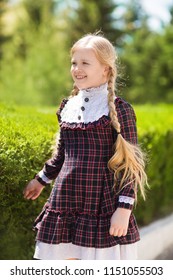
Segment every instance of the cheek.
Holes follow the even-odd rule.
[[[74,69],[75,68],[71,67],[70,72],[73,77],[74,74]]]

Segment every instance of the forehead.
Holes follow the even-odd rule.
[[[72,59],[82,59],[91,60],[89,59],[93,60],[97,60],[96,56],[92,48],[86,47],[80,47],[82,48],[78,48],[75,50],[74,51],[72,55]]]

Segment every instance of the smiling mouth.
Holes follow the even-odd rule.
[[[86,78],[86,76],[78,76],[80,75],[74,77],[79,80]]]

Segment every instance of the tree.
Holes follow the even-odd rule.
[[[124,74],[123,72],[126,87],[123,90],[123,96],[128,100],[132,102],[143,102],[147,99],[146,90],[148,83],[147,84],[148,78],[148,74],[151,68],[150,63],[151,63],[149,51],[147,46],[154,41],[154,36],[149,33],[148,29],[142,28],[135,31],[132,38],[132,35],[129,40],[124,44],[123,50],[121,54],[121,60],[124,67]]]
[[[55,15],[52,9],[49,9],[49,1],[38,0],[39,3],[44,2],[44,5],[39,8],[37,2],[31,0],[26,4],[28,5],[32,3],[35,7],[30,14],[26,13],[24,2],[18,3],[21,17],[17,18],[12,41],[7,44],[3,47],[4,52],[4,56],[1,64],[2,68],[0,72],[0,89],[1,93],[0,100],[10,100],[18,104],[28,104],[32,105],[36,104],[57,105],[70,87],[69,61],[68,56],[64,42],[64,35],[57,27]],[[37,24],[36,15],[40,13],[40,16]]]
[[[173,67],[172,63],[173,51],[172,47],[173,43],[173,35],[172,26],[170,25],[165,28],[164,32],[160,33],[148,33],[148,30],[142,29],[138,30],[135,34],[132,41],[128,42],[125,47],[124,52],[122,55],[123,64],[127,66],[126,72],[129,76],[128,85],[126,89],[123,94],[127,100],[137,103],[143,103],[150,102],[154,103],[161,102],[173,102],[173,76],[172,78]]]
[[[171,24],[165,28],[164,33],[160,35],[159,40],[157,43],[157,48],[159,45],[160,49],[157,58],[155,61],[155,66],[153,69],[152,77],[152,81],[155,86],[155,90],[157,87],[157,98],[159,101],[173,103],[173,75],[172,77],[173,69],[173,65],[172,61],[173,53],[173,33],[172,24]]]
[[[147,25],[147,21],[148,17],[144,11],[141,5],[138,0],[133,0],[135,1],[128,1],[125,5],[125,11],[123,16],[124,26],[125,32],[131,34],[132,36],[134,32],[141,28],[145,25]]]
[[[173,25],[173,4],[169,9],[170,14],[171,18],[170,21],[170,25]]]
[[[56,3],[54,0],[36,0],[38,1],[32,0],[23,0],[23,4],[28,15],[28,17],[31,25],[32,24],[35,28],[39,28],[42,23],[46,21],[47,24],[49,24],[55,11]]]
[[[73,1],[73,6],[68,6],[68,12],[67,17],[68,27],[67,34],[69,47],[78,39],[82,36],[87,33],[93,33],[101,30],[106,36],[110,40],[115,44],[120,36],[122,35],[123,31],[119,27],[119,23],[118,25],[119,18],[116,17],[116,12],[119,5],[120,4],[116,4],[116,1],[110,0],[83,0],[79,1]]]
[[[2,59],[3,53],[3,44],[8,41],[11,37],[11,36],[5,34],[4,31],[4,24],[3,17],[6,11],[7,7],[8,0],[0,0],[0,59]]]

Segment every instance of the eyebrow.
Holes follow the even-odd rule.
[[[85,62],[91,62],[91,61],[87,59],[83,59],[80,61]],[[71,62],[75,61],[77,60],[73,58],[72,60],[71,58]]]

